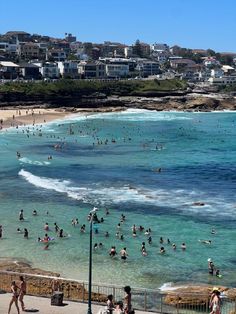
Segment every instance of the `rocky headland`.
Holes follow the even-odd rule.
[[[180,111],[198,111],[203,112],[229,110],[236,110],[236,97],[228,94],[212,93],[197,93],[182,91],[176,91],[174,92],[163,92],[141,93],[137,95],[127,96],[119,96],[117,95],[109,96],[99,93],[95,93],[88,96],[69,96],[71,95],[61,96],[53,95],[42,97],[20,95],[17,93],[0,93],[0,108],[24,108],[28,107],[35,108],[62,108],[68,111],[76,111],[76,109],[82,109],[85,111],[109,111],[109,107],[113,110],[120,110],[128,108],[132,108],[152,110],[163,111],[169,111],[173,110]]]

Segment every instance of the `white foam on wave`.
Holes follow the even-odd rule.
[[[118,187],[116,186],[105,187],[98,184],[94,184],[82,187],[73,186],[73,182],[69,180],[59,179],[55,179],[37,176],[23,169],[19,171],[19,175],[31,184],[37,187],[66,194],[70,198],[87,203],[92,203],[97,206],[106,206],[114,204],[125,204],[131,202],[138,205],[148,205],[157,206],[164,209],[166,207],[173,208],[177,211],[190,215],[195,214],[201,216],[215,216],[217,213],[217,217],[235,217],[236,209],[233,204],[220,197],[210,198],[207,193],[200,191],[192,191],[172,189],[173,190],[157,189],[153,190],[140,187],[127,185]],[[204,202],[204,206],[200,206],[193,203],[200,201]]]
[[[32,160],[26,157],[21,157],[23,158],[19,158],[19,162],[22,164],[28,164],[42,166],[48,165],[51,163],[48,161],[42,161]]]
[[[168,283],[164,283],[159,289],[160,290],[163,292],[174,291],[180,288],[188,288],[188,286],[173,286],[175,285],[171,282],[166,282]]]
[[[75,123],[81,121],[88,120],[86,119],[92,120],[111,119],[123,121],[161,121],[184,120],[190,120],[193,118],[189,116],[189,113],[180,112],[174,111],[161,111],[163,112],[156,111],[152,111],[144,109],[127,109],[122,111],[116,112],[107,112],[87,114],[76,113],[71,115],[67,116],[60,120],[55,120],[48,123],[44,125],[44,129],[53,131],[53,126],[60,124],[68,124]]]
[[[163,121],[182,120],[189,120],[193,119],[189,116],[189,113],[187,117],[187,114],[182,112],[169,112],[161,111],[163,112],[156,111],[152,111],[144,109],[128,109],[126,110],[117,112],[101,113],[95,114],[90,117],[90,119],[110,119],[112,118],[116,120],[129,121]]]

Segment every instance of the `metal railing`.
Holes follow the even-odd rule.
[[[168,293],[163,293],[159,290],[135,288],[132,287],[132,304],[134,309],[144,311],[169,314],[180,314],[209,313],[209,294],[202,294],[194,292],[185,293],[178,293],[174,291]],[[79,302],[87,302],[88,298],[88,282],[58,277],[15,272],[5,271],[0,271],[0,289],[10,293],[10,285],[13,280],[19,280],[19,276],[23,276],[27,282],[27,294],[30,295],[44,297],[50,297],[52,294],[52,284],[53,280],[58,280],[60,285],[60,289],[64,294],[64,299],[67,300]],[[124,292],[122,286],[99,284],[94,283],[92,286],[92,302],[105,304],[107,295],[112,294],[116,303],[124,299]],[[236,313],[236,298],[223,297],[222,300],[222,307],[221,314],[225,314]]]

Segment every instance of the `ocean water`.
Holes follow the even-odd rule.
[[[23,128],[3,130],[0,134],[0,223],[3,227],[3,238],[0,242],[0,258],[29,261],[34,267],[60,272],[62,276],[84,280],[88,280],[89,226],[87,215],[94,206],[99,207],[98,218],[104,217],[104,223],[98,224],[98,233],[93,235],[93,243],[103,243],[103,247],[93,252],[93,281],[98,283],[127,284],[138,287],[157,288],[168,282],[178,284],[188,282],[218,284],[235,286],[236,282],[236,198],[236,112],[195,113],[185,112],[155,112],[143,110],[128,110],[116,113],[102,113],[85,116],[75,115],[40,126],[28,126]],[[45,236],[44,226],[47,221],[50,227],[49,236],[56,238],[50,244],[48,250],[44,250],[44,243],[37,243],[37,238]],[[125,246],[129,255],[124,263],[119,256],[113,259],[108,255],[111,245],[115,245],[118,252]],[[147,237],[143,232],[137,231],[137,237],[132,236],[132,224],[146,228],[151,228],[152,244],[148,244]],[[208,276],[207,258],[211,258],[222,274],[221,278]],[[121,224],[121,231],[124,236],[123,241],[116,237],[117,225],[120,221],[121,213],[126,216],[125,222]],[[55,222],[62,228],[68,236],[62,239],[57,237],[53,227]],[[17,234],[17,228],[29,230],[29,239],[24,239],[23,234]],[[148,256],[141,256],[141,242],[146,242]],[[20,209],[24,210],[25,221],[20,222],[18,217]],[[71,223],[72,218],[78,218],[80,225],[73,227]],[[212,240],[212,245],[203,244],[198,240]],[[86,232],[81,234],[80,229],[81,224],[86,224]],[[177,250],[173,250],[167,239],[176,244]],[[162,255],[159,251],[161,246],[165,247],[166,253]],[[180,245],[185,242],[187,249],[183,252]],[[31,215],[34,209],[38,211],[38,216]],[[164,238],[164,244],[159,243],[160,237]],[[17,150],[22,155],[19,159],[16,155]],[[202,202],[204,206],[198,206],[195,202]],[[107,230],[111,236],[104,237]],[[104,214],[107,207],[110,215]],[[216,234],[211,234],[212,229],[216,230]]]

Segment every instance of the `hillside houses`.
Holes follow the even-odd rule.
[[[225,84],[234,84],[234,80],[236,63],[236,54],[230,54],[220,55],[211,50],[195,49],[188,49],[177,46],[170,47],[165,43],[160,43],[156,42],[151,44],[141,42],[137,40],[132,46],[117,42],[106,41],[103,43],[94,43],[77,41],[77,38],[70,33],[66,33],[64,38],[53,38],[48,36],[36,34],[32,34],[22,31],[10,31],[0,36],[0,79],[7,80],[17,79],[30,80],[67,78],[74,79],[128,79],[137,78],[141,79],[146,78],[167,79],[177,77],[192,82],[203,82],[214,85]],[[225,60],[230,62],[224,63]]]

